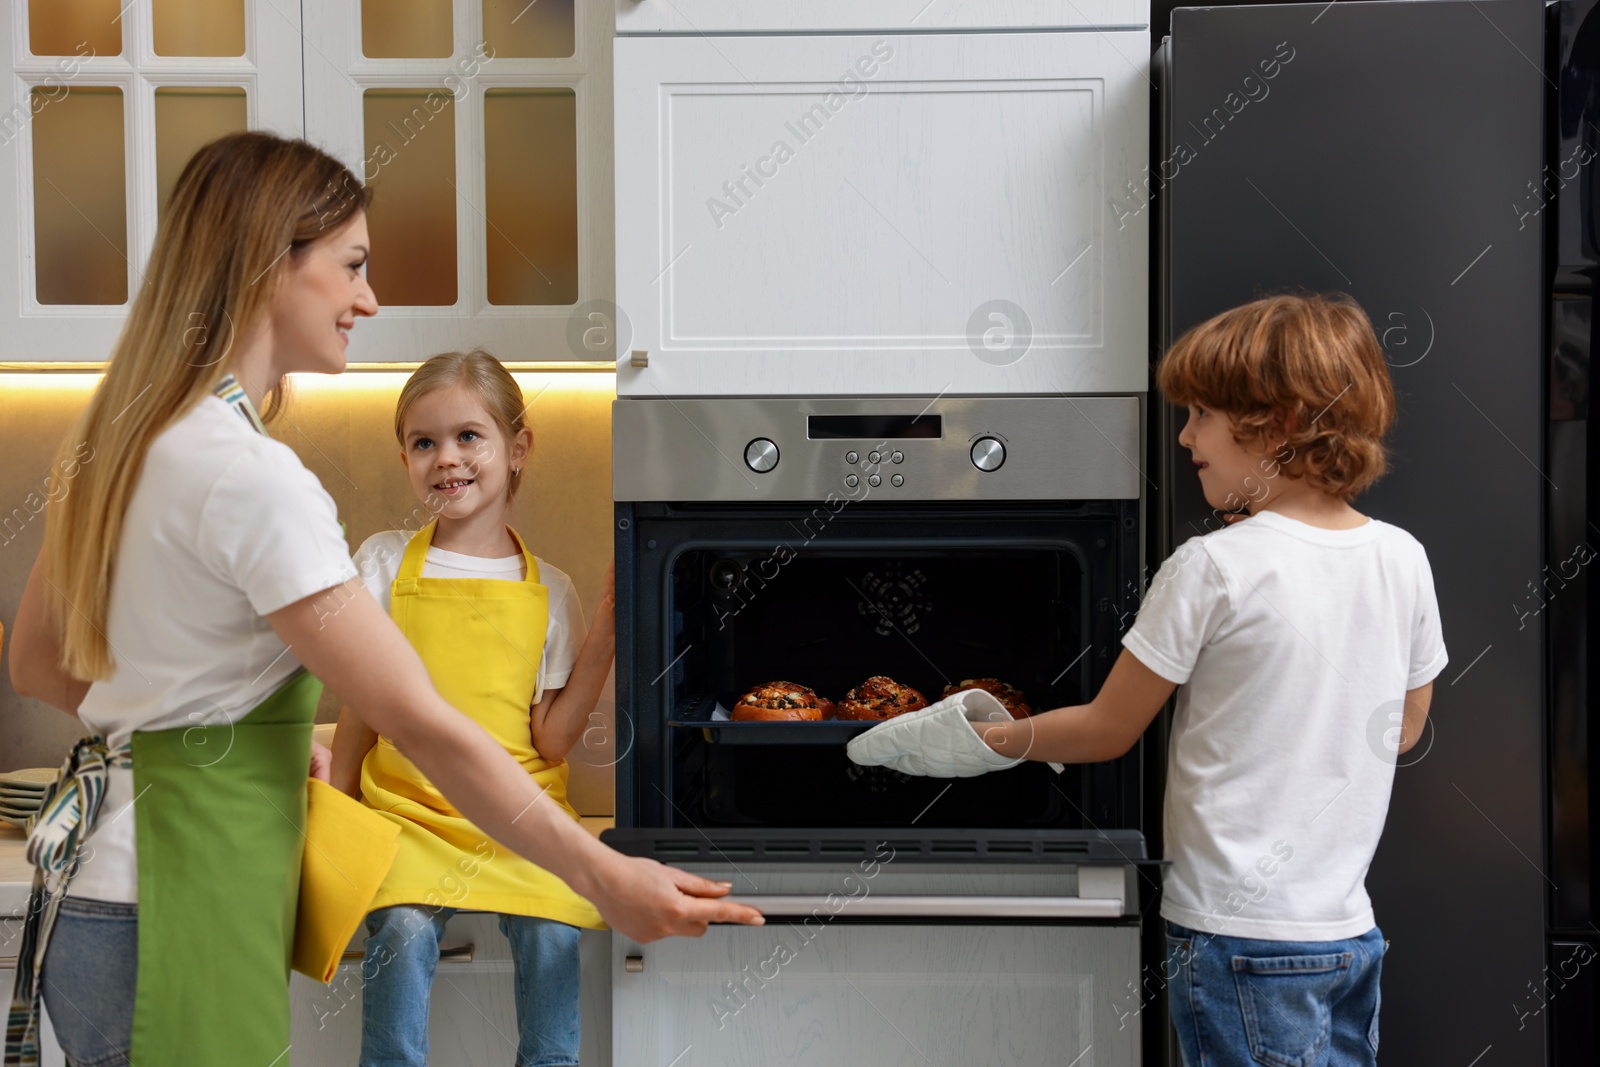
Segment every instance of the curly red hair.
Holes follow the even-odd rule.
[[[1343,294],[1273,296],[1230,309],[1184,333],[1163,358],[1157,370],[1157,387],[1174,404],[1202,406],[1230,417],[1235,441],[1248,447],[1267,442],[1280,459],[1282,473],[1349,501],[1386,473],[1389,461],[1383,439],[1394,422],[1396,404],[1387,365],[1369,318],[1353,299]]]

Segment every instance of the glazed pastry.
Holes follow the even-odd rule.
[[[840,719],[859,720],[883,720],[927,707],[929,703],[919,691],[883,676],[872,676],[848,693],[838,705],[837,713]]]
[[[739,698],[731,712],[732,721],[815,721],[833,717],[833,702],[819,696],[809,687],[783,681],[775,681],[754,688]]]
[[[959,684],[946,686],[941,697],[948,697],[963,690],[978,689],[988,692],[999,700],[1015,720],[1031,716],[1031,710],[1023,693],[1014,687],[995,678],[963,679]]]

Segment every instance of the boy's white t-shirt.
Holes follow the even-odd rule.
[[[566,686],[586,634],[581,604],[568,575],[535,555],[541,583],[548,589],[548,618],[543,653],[538,666],[534,703],[541,699],[546,689]],[[357,551],[353,561],[365,585],[385,611],[389,611],[392,586],[413,533],[394,529],[370,536]],[[430,546],[424,559],[422,575],[429,578],[481,578],[523,581],[523,557],[519,555],[491,559],[462,554]]]
[[[126,513],[113,572],[106,631],[115,661],[110,678],[92,683],[79,709],[80,720],[115,748],[135,732],[237,722],[300,668],[297,661],[263,617],[356,576],[332,499],[289,447],[257,432],[222,400],[208,396],[154,439]],[[132,903],[138,900],[133,771],[112,767],[99,818],[68,891],[73,897]],[[195,747],[193,761],[201,766],[227,755]]]
[[[1179,686],[1170,740],[1164,822],[1167,869],[1161,914],[1174,923],[1217,935],[1283,941],[1331,941],[1360,936],[1376,924],[1364,881],[1383,829],[1391,793],[1404,695],[1436,678],[1447,662],[1431,572],[1423,546],[1402,529],[1376,520],[1349,530],[1327,530],[1265,510],[1235,525],[1188,540],[1165,562],[1151,583],[1138,616],[1121,643],[1149,668]]]

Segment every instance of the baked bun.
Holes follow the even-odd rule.
[[[988,692],[999,700],[1014,719],[1018,719],[1031,716],[1031,709],[1021,691],[1010,685],[994,678],[964,679],[958,684],[944,687],[942,698],[951,696],[965,690],[978,689]]]
[[[839,719],[860,720],[883,720],[927,707],[929,703],[919,691],[883,676],[872,676],[857,687],[849,691],[836,708]]]
[[[731,712],[732,721],[815,721],[833,717],[834,704],[819,696],[809,687],[783,681],[777,681],[756,687],[739,698]]]

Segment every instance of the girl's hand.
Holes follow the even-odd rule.
[[[597,610],[601,611],[614,610],[615,604],[615,563],[613,558],[608,568]]]
[[[331,784],[332,754],[328,748],[316,742],[312,742],[310,760],[309,777]]]

